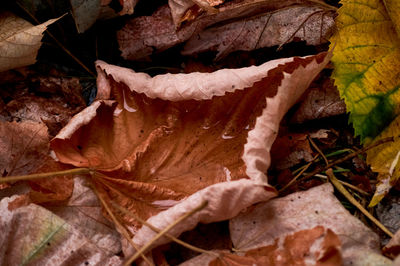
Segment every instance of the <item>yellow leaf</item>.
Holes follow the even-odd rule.
[[[23,19],[16,16],[9,12],[0,12],[0,72],[6,70],[29,65],[35,63],[37,54],[40,47],[43,33],[47,28],[47,26],[59,19],[52,19],[42,24],[35,26]]]
[[[335,69],[333,73],[333,77],[341,95],[345,100],[347,109],[350,113],[350,120],[353,124],[356,135],[360,135],[363,142],[367,143],[387,137],[395,137],[400,135],[400,39],[400,2],[392,0],[381,1],[377,0],[342,0],[336,21],[338,30],[330,41],[336,45],[332,59]],[[377,190],[371,202],[371,206],[377,204],[397,181],[400,176],[398,168],[398,153],[400,149],[400,139],[396,138],[394,143],[386,144],[370,150],[367,154],[367,160],[373,170],[379,173]]]

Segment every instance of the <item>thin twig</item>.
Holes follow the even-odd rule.
[[[94,192],[97,196],[97,197],[100,201],[110,216],[114,223],[121,233],[128,241],[137,252],[139,249],[134,243],[129,235],[128,231],[123,227],[123,226],[117,219],[106,202],[100,195],[95,185],[93,185],[91,186]],[[150,265],[154,265],[143,253],[141,254],[140,254],[145,261]]]
[[[145,225],[155,232],[160,234],[161,230],[155,227],[151,224],[146,221],[133,213],[129,212],[128,210],[117,204],[113,202],[111,202],[114,208],[118,209],[120,211],[124,214],[130,216],[144,225]],[[211,251],[202,249],[192,245],[177,238],[167,233],[164,235],[173,241],[189,249],[199,253],[204,253],[215,256],[218,256],[218,254]]]
[[[0,183],[13,182],[25,180],[33,180],[37,179],[54,177],[59,176],[67,175],[84,174],[88,174],[94,171],[88,168],[76,168],[74,169],[59,171],[44,173],[32,174],[30,175],[12,176],[1,178],[0,179]]]
[[[315,160],[316,159],[317,159],[319,155],[316,155],[312,160],[312,161],[307,164],[306,165],[302,167],[301,171],[288,183],[282,188],[279,190],[279,194],[280,193],[285,190],[289,187],[304,173],[312,164]]]
[[[312,146],[314,147],[324,160],[327,166],[329,163],[329,162],[325,155],[324,154],[312,139],[312,138],[308,136],[308,139]]]
[[[384,232],[391,237],[393,237],[393,233],[392,233],[382,224],[374,217],[357,201],[354,198],[343,186],[339,181],[334,175],[332,170],[331,168],[326,171],[330,181],[342,195],[346,197],[349,202],[351,203],[357,208],[368,218],[373,222]]]
[[[334,166],[350,159],[358,155],[359,154],[364,152],[375,147],[383,144],[389,142],[393,142],[395,138],[391,137],[388,137],[390,138],[385,138],[377,141],[368,146],[364,147],[361,149],[356,151],[330,163],[323,168],[321,169],[315,169],[314,171],[307,175],[299,179],[300,180],[306,180],[311,177],[317,174],[325,171],[330,168]]]
[[[366,195],[364,196],[368,196],[371,195],[367,192],[351,184],[341,180],[337,180],[343,185],[346,186],[351,189],[360,193],[361,194]],[[328,179],[328,177],[324,175],[318,174],[314,175],[323,179]]]
[[[185,214],[180,217],[174,222],[165,228],[160,232],[150,241],[145,245],[135,254],[125,262],[124,266],[129,266],[133,262],[142,254],[156,241],[175,226],[190,216],[206,207],[208,205],[208,201],[204,201],[199,206],[195,208],[191,211]]]

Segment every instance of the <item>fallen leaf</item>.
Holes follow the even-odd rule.
[[[396,1],[341,0],[342,6],[338,12],[337,23],[338,31],[330,41],[336,45],[332,61],[334,65],[333,77],[341,95],[345,100],[347,109],[350,113],[350,120],[353,124],[356,135],[360,135],[362,142],[368,143],[387,137],[394,137],[394,143],[388,143],[369,150],[367,154],[367,161],[371,166],[372,170],[379,173],[377,188],[369,206],[375,206],[388,192],[390,188],[398,182],[400,176],[399,159],[400,140],[399,136],[400,110],[400,69],[400,41],[397,31],[399,27],[398,23],[399,10],[393,9]]]
[[[100,14],[101,10],[101,0],[70,0],[71,8],[75,23],[78,33],[83,33],[93,25],[96,21]]]
[[[400,255],[400,228],[395,234],[388,244],[387,244],[383,247],[382,251],[384,255],[389,257],[393,259]],[[394,264],[392,265],[396,265],[398,264]]]
[[[230,221],[231,238],[236,250],[245,251],[274,244],[276,239],[282,236],[290,235],[301,230],[308,230],[318,226],[322,226],[333,231],[339,238],[342,245],[342,249],[343,265],[365,265],[366,259],[376,256],[381,258],[382,262],[385,262],[384,257],[380,256],[380,246],[378,236],[361,222],[347,211],[336,198],[333,194],[333,187],[329,184],[325,184],[320,186],[312,188],[306,191],[294,193],[284,197],[272,200],[270,202],[258,204],[255,208],[250,209],[245,213],[241,214]],[[386,263],[392,262],[386,260]]]
[[[145,219],[150,217],[177,204],[181,206],[166,211],[160,228],[184,211],[192,208],[204,199],[210,202],[209,206],[178,228],[182,232],[195,225],[198,220],[210,222],[230,218],[246,206],[273,196],[275,192],[267,183],[265,172],[269,166],[269,149],[276,136],[282,116],[303,92],[329,59],[325,52],[316,56],[275,60],[256,67],[237,69],[224,69],[212,73],[168,74],[151,78],[145,74],[97,61],[99,98],[116,100],[98,100],[73,118],[69,123],[51,142],[52,148],[61,162],[80,167],[89,167],[103,172],[95,174],[93,178],[100,193],[107,201],[113,201]],[[123,221],[133,227],[134,233],[141,225],[124,214]],[[198,195],[179,203],[183,199],[198,191]],[[141,237],[143,242],[151,237],[144,232]],[[226,181],[228,182],[204,189],[211,185]],[[225,198],[232,198],[228,207]],[[245,178],[252,179],[230,182]],[[251,195],[245,195],[251,190]]]
[[[313,151],[310,146],[307,133],[295,133],[289,132],[281,133],[281,130],[271,149],[271,154],[272,164],[274,168],[279,169],[286,169],[298,164],[303,161],[308,162],[312,161],[313,157]]]
[[[105,218],[102,213],[102,207],[97,197],[88,185],[88,182],[85,178],[79,177],[74,178],[74,187],[73,192],[67,202],[48,204],[44,205],[47,209],[64,220],[69,224],[75,228],[93,243],[107,254],[118,254],[121,250],[121,245],[120,241],[121,237],[114,227],[114,225]]]
[[[343,100],[340,99],[339,93],[337,89],[334,85],[332,79],[328,79],[323,82],[321,87],[311,87],[305,94],[299,106],[296,111],[290,119],[290,122],[300,124],[306,121],[330,117],[346,113],[346,106]]]
[[[119,257],[105,252],[93,243],[73,227],[60,218],[49,211],[37,205],[32,204],[11,210],[8,209],[9,203],[16,199],[17,195],[10,198],[5,198],[0,201],[0,209],[2,214],[0,217],[0,229],[2,233],[0,236],[0,261],[2,265],[46,265],[50,264],[55,265],[121,265],[122,263]],[[110,245],[115,244],[111,241],[104,245]]]
[[[23,122],[19,123],[13,122],[0,122],[0,171],[2,176],[17,175],[22,175],[31,173],[41,166],[46,158],[47,158],[49,146],[49,140],[46,126],[42,123],[32,122]]]
[[[209,263],[210,266],[237,265],[321,265],[341,265],[342,261],[340,249],[341,245],[338,236],[329,229],[326,229],[321,226],[318,226],[311,229],[298,231],[281,238],[275,240],[275,244],[247,251],[243,256],[229,253],[220,253],[218,257]]]
[[[261,48],[285,44],[295,40],[304,41],[309,45],[318,45],[326,42],[334,23],[334,12],[322,7],[305,5],[303,6],[291,6],[284,8],[226,24],[225,25],[212,27],[192,36],[187,42],[182,53],[184,55],[190,55],[208,51],[217,51],[216,60],[220,59],[232,52],[240,50],[243,51],[249,51]]]
[[[262,14],[263,13],[277,11],[277,10],[286,8],[298,2],[294,0],[280,1],[261,0],[248,0],[244,1],[229,1],[218,8],[218,12],[210,14],[204,13],[198,17],[192,22],[184,25],[177,29],[173,19],[175,13],[166,5],[161,7],[151,16],[145,16],[132,19],[117,33],[118,42],[124,58],[130,60],[134,60],[147,57],[155,51],[162,51],[187,40],[191,37],[196,38],[196,35],[204,29],[217,23],[221,24],[229,22],[233,19],[238,20]],[[331,13],[329,13],[324,20],[326,27],[333,26]],[[286,29],[278,29],[280,38],[286,41],[282,36],[286,36],[290,39],[290,34],[286,35],[282,33]],[[257,32],[263,32],[262,28],[263,22],[255,32],[257,36]],[[320,29],[318,25],[318,30],[313,30],[318,36],[318,43],[320,39],[318,33]],[[313,18],[311,23],[306,25],[319,24]],[[257,37],[252,38],[252,43],[257,44]],[[291,15],[290,20],[295,19]],[[307,26],[301,29],[306,30]],[[325,32],[325,25],[322,32]],[[296,31],[296,27],[292,32]]]
[[[7,12],[0,12],[0,72],[6,70],[29,65],[35,63],[37,54],[41,44],[43,33],[47,28],[47,26],[58,20],[58,18],[49,20],[46,22],[36,26],[23,19],[18,17],[11,13]]]

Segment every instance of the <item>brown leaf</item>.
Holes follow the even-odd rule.
[[[291,118],[291,122],[296,123],[302,123],[311,120],[324,118],[342,114],[346,113],[346,107],[344,101],[340,99],[339,93],[337,89],[334,85],[332,79],[328,79],[323,82],[322,87],[313,87],[308,90],[305,94],[303,99],[300,105],[294,114]]]
[[[317,45],[328,42],[328,38],[334,23],[334,12],[328,10],[322,7],[305,5],[303,6],[291,6],[281,9],[233,22],[220,26],[211,27],[191,37],[186,44],[182,53],[184,55],[190,55],[207,51],[217,51],[216,60],[220,59],[234,51],[249,51],[261,48],[285,44],[295,40],[304,41],[309,45]]]
[[[316,56],[275,60],[256,67],[220,70],[212,73],[170,74],[153,77],[127,69],[98,62],[98,100],[73,118],[67,126],[51,141],[51,145],[60,161],[80,167],[90,167],[98,171],[93,177],[100,195],[109,202],[114,201],[145,219],[153,216],[154,225],[162,228],[185,212],[192,209],[206,199],[210,205],[169,232],[177,235],[193,227],[199,222],[211,222],[227,219],[235,215],[242,209],[256,202],[267,200],[275,195],[275,190],[268,185],[265,173],[270,163],[269,150],[276,136],[280,121],[284,114],[309,85],[315,76],[329,60],[329,56],[323,53]],[[151,238],[154,232],[144,226],[133,240],[141,246]],[[124,222],[130,225],[135,234],[140,225],[130,217],[121,215]]]
[[[120,49],[124,58],[130,60],[140,59],[150,55],[155,51],[162,51],[187,40],[207,27],[217,23],[222,23],[225,21],[237,20],[284,8],[300,1],[294,0],[279,1],[277,0],[248,0],[244,1],[229,1],[218,8],[218,13],[204,13],[192,22],[184,25],[177,30],[173,18],[179,22],[181,19],[182,10],[176,11],[172,10],[167,6],[163,6],[156,11],[152,16],[147,16],[130,19],[127,23],[117,34]],[[326,26],[332,25],[332,20],[328,15],[326,21]],[[318,35],[319,28],[315,31]]]
[[[346,265],[361,265],[365,258],[380,254],[379,239],[377,235],[356,218],[349,213],[333,195],[333,188],[330,184],[326,184],[307,190],[308,191],[294,193],[282,198],[275,199],[267,203],[263,203],[231,220],[230,228],[231,230],[231,237],[235,248],[241,250],[245,251],[264,246],[273,245],[275,239],[284,235],[289,235],[301,230],[306,230],[318,226],[322,226],[331,230],[338,236],[342,244],[343,263]]]
[[[243,256],[227,253],[221,253],[220,256],[209,263],[210,266],[237,265],[312,265],[328,265],[333,266],[342,264],[342,260],[340,250],[340,241],[337,235],[329,229],[326,229],[321,226],[318,226],[311,229],[298,231],[288,235],[282,239],[275,239],[274,244],[247,251]]]
[[[281,130],[276,140],[272,146],[271,151],[272,164],[274,168],[279,169],[286,169],[295,165],[303,161],[309,162],[312,161],[313,155],[312,157],[313,152],[310,146],[306,133],[295,133],[287,132],[281,134]]]
[[[48,154],[49,142],[47,128],[43,123],[31,122],[23,122],[19,123],[13,122],[0,122],[0,172],[2,176],[17,175],[22,175],[31,173],[42,165]]]
[[[59,19],[52,19],[42,24],[35,26],[23,19],[16,16],[9,12],[0,12],[0,72],[3,71],[32,64],[36,62],[37,53],[41,45],[41,41],[43,34],[49,24],[50,25]]]
[[[112,254],[108,254],[88,239],[73,227],[60,218],[49,211],[37,205],[33,204],[12,210],[8,209],[9,202],[15,200],[16,196],[9,198],[4,198],[0,203],[0,210],[2,214],[0,217],[0,255],[0,265],[50,265],[122,265],[121,260],[116,256]],[[103,245],[110,245],[115,244],[111,241],[103,240],[107,241]]]

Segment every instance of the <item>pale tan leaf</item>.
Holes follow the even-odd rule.
[[[364,258],[373,256],[374,255],[380,257],[380,246],[378,236],[361,222],[347,211],[336,198],[333,194],[333,187],[329,184],[325,184],[311,189],[307,191],[294,193],[282,198],[275,199],[267,203],[260,204],[255,208],[248,211],[232,219],[230,224],[231,236],[234,246],[238,250],[245,251],[274,244],[274,240],[284,235],[291,234],[300,230],[304,230],[318,226],[322,226],[330,229],[339,236],[342,245],[343,265],[366,265]]]
[[[10,202],[17,200],[16,196],[9,198],[4,198],[0,203],[0,209],[2,214],[0,218],[0,258],[0,265],[108,265],[122,265],[121,259],[114,255],[107,254],[78,231],[59,217],[47,210],[37,205],[33,204],[10,210]],[[111,241],[104,245],[113,245]]]
[[[41,41],[44,31],[48,28],[46,27],[59,19],[52,19],[39,25],[35,26],[23,19],[18,17],[11,13],[7,12],[0,12],[0,72],[6,70],[29,65],[36,62],[37,53],[41,45]]]

